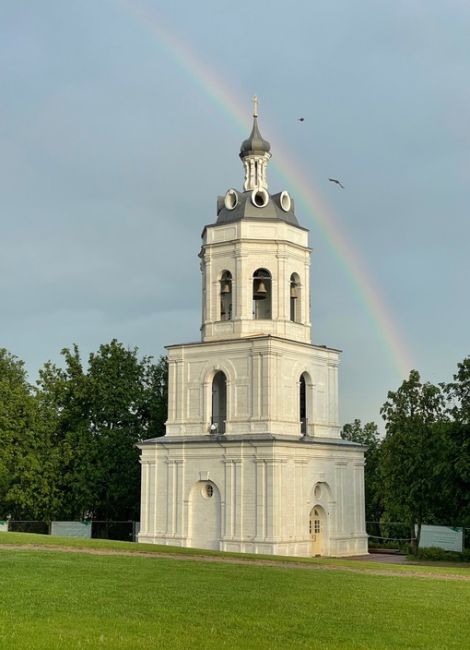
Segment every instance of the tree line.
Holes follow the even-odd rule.
[[[418,546],[422,524],[436,524],[470,526],[470,356],[459,363],[452,382],[434,385],[429,382],[422,382],[418,371],[413,370],[396,391],[389,391],[381,412],[385,425],[385,437],[379,436],[377,425],[372,422],[362,425],[359,419],[344,426],[342,432],[343,438],[367,445],[365,470],[366,520],[376,522],[405,522],[409,525],[410,537],[417,537],[413,545]]]
[[[139,519],[140,483],[139,451],[135,445],[143,439],[163,435],[165,428],[167,401],[167,362],[163,356],[155,364],[151,357],[139,358],[137,348],[127,348],[114,339],[90,355],[85,369],[77,346],[62,350],[63,368],[48,361],[39,372],[39,379],[34,387],[30,384],[22,361],[4,349],[0,349],[0,519],[33,520],[135,520]]]

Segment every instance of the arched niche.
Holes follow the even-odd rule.
[[[202,481],[195,482],[190,491],[188,505],[188,541],[190,546],[196,548],[214,549],[218,550],[220,547],[221,533],[221,501],[220,492],[217,486],[214,482],[208,480]]]

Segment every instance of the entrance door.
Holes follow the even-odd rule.
[[[310,511],[309,530],[311,545],[311,556],[318,556],[322,554],[323,538],[323,530],[324,528],[321,507],[317,506]]]

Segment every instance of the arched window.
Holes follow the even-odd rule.
[[[271,275],[269,271],[265,269],[257,269],[253,275],[253,315],[254,319],[272,319],[272,298]]]
[[[225,433],[225,426],[227,415],[227,401],[226,378],[225,374],[222,371],[218,371],[215,375],[212,384],[212,407],[211,430],[212,434],[221,434]]]
[[[307,432],[308,421],[307,418],[307,411],[306,388],[306,383],[305,376],[303,373],[300,378],[299,387],[299,413],[300,425],[301,433],[305,435]]]
[[[294,272],[290,277],[290,320],[294,322],[301,322],[300,280],[299,276]]]
[[[220,281],[220,320],[232,320],[232,274],[228,271],[223,271]]]

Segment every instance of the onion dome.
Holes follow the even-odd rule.
[[[257,114],[253,113],[253,125],[251,133],[248,139],[244,140],[241,146],[240,153],[240,157],[243,158],[248,155],[262,155],[270,152],[270,144],[268,141],[264,140],[259,131],[257,120]]]

